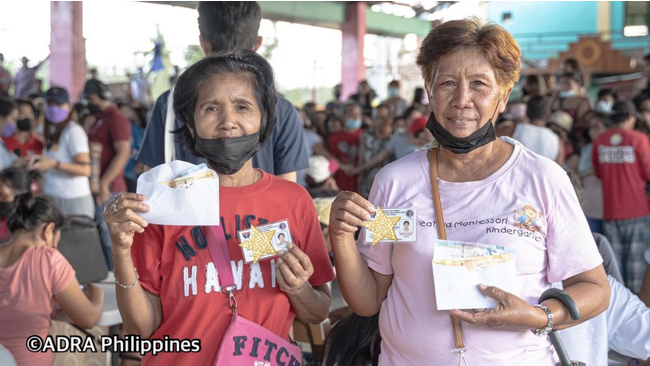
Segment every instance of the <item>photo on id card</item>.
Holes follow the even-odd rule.
[[[394,227],[395,237],[397,238],[397,242],[412,242],[416,241],[417,208],[413,207],[409,208],[395,208],[397,209],[382,208],[383,214],[389,218],[399,217],[399,221],[397,221]],[[373,231],[366,228],[365,231],[364,242],[367,244],[372,244],[374,236]],[[385,238],[378,242],[380,243],[387,242],[391,242],[395,243],[395,241]],[[377,218],[377,213],[371,214],[371,222]]]
[[[273,230],[273,235],[271,239],[271,244],[275,251],[283,250],[287,250],[288,243],[293,243],[293,239],[290,230],[289,224],[287,219],[286,219],[261,226],[255,226],[261,233],[267,233]],[[254,257],[252,251],[243,247],[241,247],[243,258],[246,264],[253,263],[254,261]],[[242,244],[251,238],[251,230],[243,230],[238,232],[239,243]],[[277,256],[277,254],[264,254],[259,260],[269,259]]]

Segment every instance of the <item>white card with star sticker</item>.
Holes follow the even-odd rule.
[[[287,243],[293,243],[293,241],[290,230],[288,220],[283,220],[261,226],[255,226],[261,233],[265,233],[273,232],[273,236],[270,237],[271,245],[276,251],[281,250],[287,250]],[[254,255],[252,250],[242,247],[243,260],[248,264],[254,262]],[[243,244],[248,240],[250,240],[252,235],[251,230],[243,230],[238,232],[238,237],[241,244]],[[273,258],[277,256],[277,254],[268,253],[261,256],[258,260],[263,260]]]
[[[395,222],[395,218],[399,217],[399,221],[396,221],[393,228],[397,241],[391,240],[383,233],[385,237],[379,241],[379,243],[388,242],[412,242],[416,241],[416,223],[417,209],[413,207],[409,208],[396,208],[392,209],[388,208],[382,208],[383,215]],[[364,239],[365,244],[373,245],[374,240],[374,231],[366,227]],[[370,223],[376,221],[378,213],[377,211],[371,217]]]

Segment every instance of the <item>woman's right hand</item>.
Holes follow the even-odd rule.
[[[368,201],[355,192],[344,191],[338,194],[331,206],[329,229],[329,233],[330,237],[338,238],[342,238],[349,235],[353,235],[364,222],[370,220],[375,211],[374,206]]]
[[[107,203],[104,212],[104,217],[107,223],[112,241],[112,252],[129,251],[133,243],[133,237],[136,232],[143,233],[148,224],[146,220],[136,213],[139,212],[144,213],[149,212],[150,207],[142,202],[145,200],[145,196],[133,193],[128,193],[117,196],[114,200]]]

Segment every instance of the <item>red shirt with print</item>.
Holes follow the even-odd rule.
[[[142,288],[161,298],[163,322],[150,338],[159,340],[166,335],[176,339],[201,339],[201,351],[197,353],[161,353],[155,356],[148,354],[143,357],[141,365],[213,365],[224,334],[230,322],[232,313],[229,307],[228,297],[220,292],[220,283],[205,239],[204,228],[192,227],[149,225],[143,234],[136,234],[132,248],[132,257],[139,274]],[[237,230],[246,230],[252,225],[258,226],[287,219],[294,243],[309,256],[314,268],[314,273],[309,281],[314,286],[323,285],[333,280],[334,276],[313,202],[305,189],[296,184],[262,172],[262,178],[254,184],[243,187],[220,187],[220,209],[221,221],[224,225],[234,279],[238,288],[234,293],[238,304],[237,310],[239,315],[268,329],[279,336],[286,338],[295,316],[288,297],[280,288],[276,279],[275,259],[262,260],[256,264],[244,264]],[[260,343],[260,351],[266,352],[266,346]]]
[[[15,152],[19,149],[20,153],[19,156],[24,157],[30,157],[33,155],[41,155],[44,148],[44,143],[37,139],[32,136],[22,145],[13,135],[9,137],[2,137],[5,144],[10,151]]]
[[[593,144],[592,159],[595,175],[602,180],[604,204],[604,220],[620,220],[642,217],[650,214],[650,209],[645,191],[646,182],[650,180],[650,143],[646,135],[638,131],[615,128],[609,130],[597,137]]]
[[[103,111],[100,118],[88,129],[89,143],[98,143],[102,145],[101,164],[101,174],[104,174],[116,154],[114,143],[120,141],[131,141],[131,122],[125,117],[122,114],[114,104]],[[120,172],[111,184],[111,193],[118,193],[127,191],[126,183],[124,179],[124,169]]]
[[[354,132],[339,132],[329,137],[328,142],[328,149],[341,163],[356,166],[358,159],[358,155],[360,135],[362,130],[358,129]],[[351,176],[339,169],[335,176],[338,187],[342,190],[356,192],[357,188],[357,176]]]

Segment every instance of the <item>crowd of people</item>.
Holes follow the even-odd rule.
[[[408,102],[397,78],[385,84],[388,98],[381,101],[366,79],[359,82],[357,92],[344,98],[341,85],[334,86],[332,100],[322,107],[311,102],[295,107],[276,90],[272,66],[256,53],[263,41],[258,32],[262,12],[255,2],[200,2],[197,8],[200,44],[207,57],[170,79],[170,88],[151,105],[142,69],[130,80],[135,93],[115,99],[93,69],[78,99],[57,85],[42,92],[34,76],[40,65],[30,68],[28,59],[14,79],[0,62],[0,319],[0,342],[20,365],[53,363],[53,354],[32,355],[25,348],[26,336],[47,333],[54,302],[77,325],[88,329],[97,322],[103,303],[102,291],[90,283],[80,287],[70,263],[56,250],[66,217],[83,216],[96,221],[107,266],[113,272],[124,332],[147,338],[202,339],[201,352],[146,354],[141,364],[235,364],[246,339],[228,338],[241,319],[276,336],[289,364],[295,364],[288,337],[294,318],[310,325],[337,319],[327,338],[323,358],[326,365],[446,365],[461,362],[483,365],[511,364],[550,365],[557,360],[547,332],[560,329],[570,351],[590,365],[607,365],[607,350],[649,363],[650,353],[650,54],[644,58],[644,73],[630,98],[619,97],[616,91],[602,87],[592,99],[578,61],[565,59],[560,74],[520,75],[521,52],[515,40],[501,27],[471,19],[447,22],[435,28],[423,42],[416,59],[425,83]],[[480,292],[499,303],[494,309],[438,311],[431,266],[435,241],[448,239],[516,249],[517,294],[492,286],[479,285]],[[151,224],[141,216],[152,209],[136,191],[139,174],[175,160],[208,165],[220,177],[219,228]],[[293,240],[271,260],[244,264],[237,232],[286,219]],[[380,208],[417,208],[417,221],[400,223],[402,232],[417,232],[416,242],[367,244],[359,230]],[[554,298],[538,303],[539,295],[552,286],[563,288],[575,301],[582,317],[573,320],[565,306]],[[349,307],[334,317],[330,311],[335,269],[340,290]],[[224,248],[221,260],[215,257],[211,241]],[[588,335],[595,340],[589,344],[571,341]],[[506,227],[493,226],[507,216]],[[272,358],[280,365],[282,352]]]

